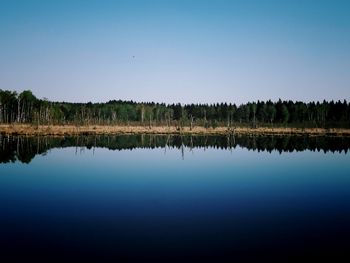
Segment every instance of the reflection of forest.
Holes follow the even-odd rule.
[[[204,148],[233,149],[237,147],[241,147],[253,150],[270,152],[275,150],[281,153],[284,152],[303,151],[305,150],[331,152],[343,152],[347,153],[350,148],[350,137],[306,136],[208,136],[186,136],[164,135],[127,135],[105,136],[54,137],[18,137],[4,136],[0,135],[0,163],[14,162],[18,160],[24,163],[28,163],[38,154],[43,154],[53,148],[76,147],[86,147],[90,149],[94,147],[107,148],[113,150],[120,150],[140,148],[162,148],[166,147],[183,149],[184,146],[190,148]]]

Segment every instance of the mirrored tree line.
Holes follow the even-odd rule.
[[[191,136],[169,135],[134,135],[92,136],[58,137],[41,137],[7,136],[0,135],[0,163],[4,163],[20,161],[24,163],[28,163],[37,155],[41,155],[45,154],[51,149],[57,148],[76,147],[76,152],[80,149],[85,149],[106,148],[110,150],[130,150],[143,148],[150,149],[159,148],[170,149],[178,149],[182,151],[186,148],[190,150],[212,148],[226,150],[233,150],[238,147],[245,148],[249,150],[270,152],[274,151],[278,151],[279,153],[310,150],[311,151],[336,152],[342,152],[347,153],[350,148],[350,137],[311,136],[245,136],[241,135],[215,136]]]
[[[63,125],[67,124],[80,125],[132,125],[155,126],[186,126],[191,127],[196,126],[213,127],[222,126],[226,127],[245,126],[251,127],[266,126],[298,127],[350,128],[350,105],[346,100],[342,101],[304,102],[284,101],[280,100],[276,102],[268,101],[259,101],[238,105],[231,103],[201,104],[169,104],[149,102],[140,102],[116,100],[111,100],[105,103],[83,103],[53,102],[46,99],[38,99],[29,89],[20,93],[6,90],[0,90],[0,123],[26,123],[38,125]]]

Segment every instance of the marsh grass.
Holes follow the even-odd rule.
[[[87,126],[65,125],[42,125],[11,124],[7,125],[0,125],[0,133],[11,135],[15,134],[22,135],[39,135],[43,136],[50,135],[86,135],[103,134],[107,135],[112,134],[172,134],[215,135],[243,134],[282,135],[318,135],[341,136],[350,136],[350,129],[340,129],[336,128],[332,129],[316,128],[296,128],[274,127],[260,127],[256,128],[242,127],[230,128],[224,127],[206,128],[197,126],[191,127],[183,127],[180,129],[174,126],[155,126],[151,127],[137,126],[124,126],[118,125],[114,126],[100,125]]]

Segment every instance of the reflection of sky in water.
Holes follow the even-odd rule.
[[[183,159],[180,150],[163,148],[151,150],[143,149],[116,151],[101,149],[78,151],[74,148],[52,149],[46,156],[36,156],[30,164],[13,163],[0,165],[0,207],[3,214],[0,222],[10,229],[32,229],[33,225],[28,225],[24,222],[38,223],[39,217],[42,224],[38,229],[45,229],[52,234],[52,226],[56,224],[60,232],[73,231],[73,236],[80,237],[81,233],[76,232],[67,226],[83,225],[94,235],[98,235],[108,243],[110,238],[116,242],[124,239],[126,246],[134,242],[133,238],[147,238],[159,246],[163,243],[155,237],[161,237],[169,242],[174,242],[175,246],[182,246],[173,238],[188,237],[190,243],[205,242],[206,238],[214,237],[228,244],[239,242],[243,238],[248,246],[260,242],[259,238],[273,239],[283,244],[284,236],[290,237],[288,243],[296,242],[296,236],[313,240],[315,234],[322,237],[322,231],[328,236],[336,231],[335,224],[346,232],[349,228],[350,212],[350,155],[304,151],[299,153],[257,152],[239,148],[232,151],[209,149],[185,149]],[[106,234],[100,233],[102,225],[111,230]],[[10,223],[17,222],[16,227]]]
[[[306,203],[313,200],[320,202],[329,198],[335,198],[349,195],[350,177],[349,155],[341,154],[329,154],[308,152],[279,154],[275,152],[271,154],[237,149],[232,152],[212,149],[195,149],[191,152],[186,147],[183,160],[180,150],[168,149],[165,154],[164,149],[147,150],[141,149],[130,151],[111,151],[104,149],[86,150],[76,152],[75,147],[61,150],[54,149],[45,156],[37,156],[30,165],[17,163],[0,166],[1,176],[1,197],[16,197],[16,203],[21,195],[25,203],[42,195],[46,196],[40,203],[66,201],[70,203],[77,201],[79,206],[85,200],[97,202],[104,199],[113,205],[113,200],[120,201],[128,201],[130,205],[139,205],[139,202],[153,201],[168,202],[175,204],[186,200],[205,205],[208,200],[219,202],[221,206],[233,202],[237,205],[249,204],[266,200],[273,203],[283,203],[289,201]]]

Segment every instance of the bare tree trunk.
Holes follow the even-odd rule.
[[[97,112],[97,124],[100,125],[101,123],[101,118],[100,109],[98,109]]]
[[[22,107],[20,115],[20,121],[23,123],[27,122],[26,121],[26,106],[25,101],[23,101],[22,106]]]
[[[145,112],[144,107],[142,104],[141,113],[141,119],[142,125],[144,122],[144,118]]]
[[[170,112],[168,112],[168,128],[170,128],[171,123],[171,119]]]
[[[21,100],[19,96],[18,98],[17,103],[17,121],[19,124],[20,120],[20,104]]]
[[[256,112],[255,110],[254,110],[253,114],[254,112],[253,121],[253,125],[255,129],[256,127]]]
[[[191,114],[190,117],[190,129],[192,132],[194,118]]]
[[[50,118],[49,107],[47,107],[46,110],[46,118],[47,124],[50,124]]]

